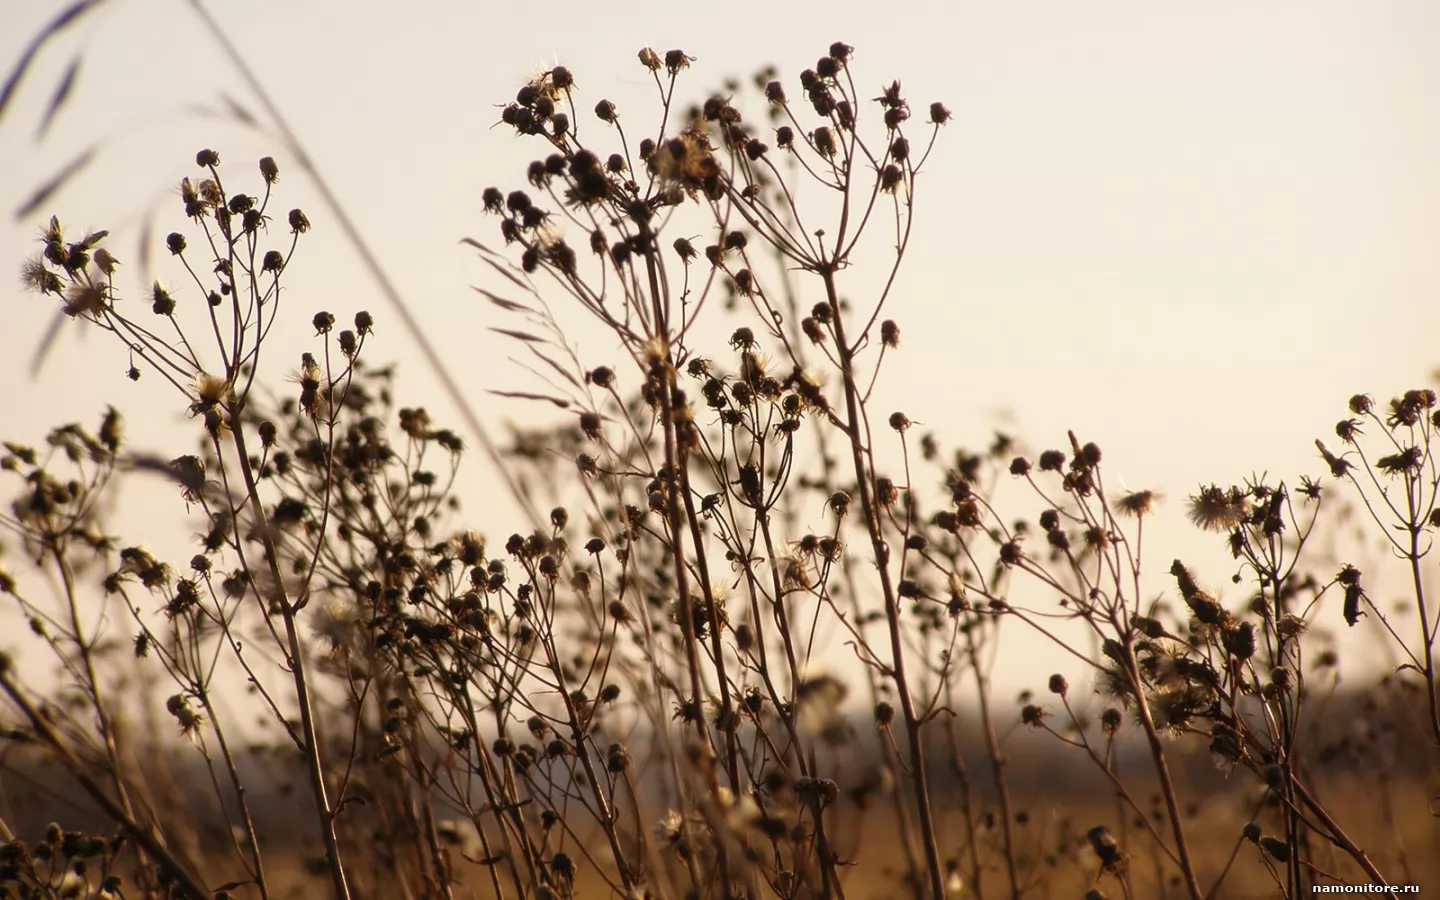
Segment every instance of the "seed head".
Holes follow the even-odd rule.
[[[1103,711],[1101,718],[1102,728],[1107,736],[1112,736],[1117,732],[1123,721],[1123,715],[1119,710],[1113,707],[1109,707]]]
[[[828,158],[833,157],[836,151],[836,146],[833,134],[829,128],[823,126],[816,129],[812,136],[812,142],[817,152],[822,156]]]
[[[1123,515],[1138,518],[1151,514],[1160,498],[1159,494],[1150,490],[1128,492],[1122,497],[1118,504],[1119,510]]]
[[[687,56],[683,51],[677,49],[673,49],[666,52],[664,59],[665,68],[669,74],[673,76],[681,70],[689,67],[690,63],[694,61],[694,57]],[[646,64],[649,67],[648,61]]]
[[[1224,532],[1237,527],[1244,521],[1249,511],[1249,499],[1236,487],[1224,489],[1212,484],[1201,488],[1196,494],[1191,496],[1189,506],[1189,517],[1193,524],[1207,531]]]
[[[1051,715],[1038,705],[1030,704],[1023,707],[1021,716],[1022,724],[1037,728],[1043,727],[1043,720]]]

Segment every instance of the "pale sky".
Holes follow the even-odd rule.
[[[532,150],[494,123],[527,74],[562,62],[575,72],[583,116],[604,96],[626,111],[654,103],[636,50],[681,48],[697,59],[685,84],[696,101],[726,78],[775,63],[790,83],[836,39],[854,44],[857,81],[877,88],[898,77],[916,106],[941,99],[956,113],[918,186],[917,233],[892,311],[906,338],[877,395],[877,411],[901,408],[948,443],[983,444],[1001,412],[1032,447],[1061,446],[1068,427],[1103,446],[1110,471],[1170,498],[1146,540],[1151,572],[1164,572],[1174,555],[1195,561],[1203,581],[1227,588],[1231,570],[1217,540],[1198,537],[1184,521],[1182,498],[1201,481],[1235,482],[1260,469],[1290,478],[1323,472],[1312,439],[1328,435],[1352,392],[1386,396],[1429,383],[1440,360],[1440,252],[1440,7],[1431,2],[1122,2],[738,4],[331,3],[255,1],[211,5],[298,132],[491,424],[535,415],[533,408],[480,395],[521,376],[503,361],[512,347],[485,327],[506,324],[468,288],[486,275],[460,237],[492,238],[495,223],[480,213],[484,187],[520,185]],[[296,357],[312,312],[371,309],[379,325],[372,358],[401,360],[400,399],[454,423],[391,314],[276,139],[185,110],[218,106],[221,90],[258,113],[258,107],[181,0],[114,0],[43,55],[0,125],[0,265],[15,273],[51,211],[75,228],[111,227],[120,261],[133,260],[137,221],[148,204],[159,204],[157,239],[183,223],[173,188],[203,145],[220,150],[227,172],[249,176],[258,157],[274,153],[281,167],[282,208],[304,206],[316,226],[287,275]],[[54,311],[10,281],[0,292],[3,437],[38,441],[50,424],[96,420],[107,401],[127,412],[133,441],[174,431],[176,399],[152,380],[128,384],[119,347],[68,326],[41,377],[27,377],[28,355]],[[101,159],[40,213],[17,223],[12,211],[74,152],[98,139]],[[0,0],[0,57],[8,63],[58,4]],[[521,523],[495,511],[480,456],[470,456],[467,506],[481,528],[504,535]],[[32,139],[51,89],[74,53],[85,54],[72,102],[43,143]],[[1044,675],[1016,665],[1001,669],[1006,684],[1041,686]]]

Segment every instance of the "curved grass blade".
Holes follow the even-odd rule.
[[[40,207],[47,203],[66,183],[92,162],[98,151],[98,145],[92,144],[69,162],[55,175],[42,184],[29,198],[15,210],[14,219],[20,220],[30,216]]]
[[[247,127],[259,130],[261,125],[258,120],[248,109],[232,96],[224,92],[220,92],[220,97],[230,115]]]
[[[29,367],[29,375],[32,379],[37,376],[59,337],[60,331],[68,318],[62,311],[57,310],[50,322],[45,333],[37,343],[30,360]]]
[[[0,119],[3,119],[4,112],[32,63],[49,40],[79,19],[82,15],[100,5],[105,0],[80,0],[64,10],[33,38],[23,51],[0,91]]]
[[[51,99],[44,112],[36,134],[36,142],[43,139],[60,111],[71,96],[78,77],[81,63],[84,58],[80,55],[76,55],[71,61],[52,95]]]

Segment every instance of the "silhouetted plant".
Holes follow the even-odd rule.
[[[845,897],[860,873],[887,866],[886,896],[1027,895],[1070,879],[1100,897],[1102,881],[1129,896],[1219,897],[1243,852],[1291,899],[1327,879],[1387,880],[1316,787],[1328,758],[1312,753],[1305,648],[1326,596],[1339,596],[1345,622],[1375,609],[1353,565],[1324,581],[1302,564],[1325,493],[1309,478],[1200,488],[1188,507],[1195,525],[1226,535],[1248,603],[1230,610],[1178,559],[1167,569],[1182,606],[1162,599],[1141,540],[1160,498],[1109,487],[1096,442],[1028,454],[1004,434],[983,452],[944,452],[907,412],[874,410],[874,385],[901,348],[901,326],[886,314],[908,249],[922,173],[950,112],[939,102],[913,108],[897,80],[872,97],[852,80],[853,48],[838,42],[799,78],[795,100],[771,71],[756,77],[757,114],[736,83],[688,110],[676,97],[692,58],[678,50],[638,54],[658,93],[657,116],[637,119],[607,100],[577,109],[574,72],[557,65],[525,83],[499,119],[538,150],[523,187],[483,192],[501,242],[469,239],[490,277],[481,289],[547,384],[493,390],[562,409],[560,425],[515,433],[504,463],[529,506],[551,512],[500,542],[461,526],[453,485],[465,442],[419,407],[396,407],[393,372],[365,364],[375,322],[368,312],[311,314],[315,342],[278,392],[264,348],[290,301],[283,278],[311,224],[303,212],[271,209],[278,163],[261,159],[258,186],[238,192],[208,149],[178,192],[191,227],[164,240],[187,284],[126,297],[103,231],[74,238],[52,218],[23,280],[67,315],[119,338],[135,376],[166,379],[195,423],[198,447],[173,459],[127,449],[119,416],[53,430],[43,450],[8,443],[1,464],[17,481],[6,526],[60,590],[52,604],[7,573],[0,582],[64,676],[40,688],[0,657],[0,684],[17,715],[7,737],[58,762],[117,832],[90,836],[53,829],[31,846],[4,826],[0,886],[24,896],[122,895],[122,877],[150,897],[283,894],[277,861],[299,858],[339,896],[451,897],[476,873],[494,897]],[[1434,392],[1412,391],[1383,420],[1366,397],[1352,400],[1342,457],[1321,448],[1333,476],[1352,483],[1413,574],[1419,641],[1384,623],[1427,694],[1427,720],[1438,742],[1433,641],[1421,563],[1435,527]],[[1020,729],[1042,730],[1068,746],[1116,799],[1102,821],[1039,823],[1014,790],[1007,749]],[[200,525],[195,556],[181,566],[106,533],[105,492],[122,471],[163,474]],[[989,681],[1007,620],[1035,633],[1094,679],[1102,707],[1080,700],[1066,675],[1047,673],[1048,706],[1027,692],[1007,723]],[[114,683],[131,674],[146,687],[133,706],[166,713],[202,760],[213,790],[202,807],[149,765]],[[1207,790],[1182,774],[1191,745],[1259,792],[1215,853],[1200,849],[1193,809]],[[315,851],[270,838],[251,801],[256,775],[304,781],[287,812],[305,812]],[[244,682],[274,739],[244,746],[218,683]],[[577,308],[614,337],[609,359],[584,361],[565,335]],[[987,771],[967,760],[958,703],[973,690]],[[1039,515],[999,511],[1003,481],[1028,490]],[[1390,444],[1372,463],[1359,442],[1366,421]],[[882,848],[864,840],[869,816],[894,818]],[[1120,765],[1127,731],[1143,751]],[[860,683],[866,717],[848,714]]]

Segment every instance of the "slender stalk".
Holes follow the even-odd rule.
[[[879,513],[875,506],[871,481],[871,468],[867,464],[863,422],[860,412],[859,389],[854,368],[854,350],[847,342],[833,268],[820,270],[832,318],[845,394],[846,419],[853,471],[861,501],[862,510],[881,584],[890,641],[893,674],[906,730],[917,811],[925,852],[931,891],[935,898],[943,897],[945,879],[933,817],[926,757],[921,733],[922,723],[917,716],[906,673],[903,628],[900,618],[900,609],[889,566],[889,548],[884,538]]]
[[[1132,646],[1127,641],[1124,656],[1128,677],[1136,692],[1136,706],[1159,782],[1176,845],[1175,850],[1190,900],[1205,900],[1205,894],[1199,883],[1183,824],[1181,810],[1163,743],[1145,697],[1142,680]]]
[[[229,425],[245,490],[245,501],[250,505],[263,543],[265,560],[280,596],[278,605],[285,632],[287,662],[291,671],[300,721],[306,770],[322,840],[325,846],[330,878],[338,900],[350,900],[351,895],[335,824],[335,812],[329,801],[323,756],[320,746],[303,649],[300,642],[295,609],[284,588],[284,576],[279,567],[279,551],[269,528],[247,448],[239,408],[231,409]]]

